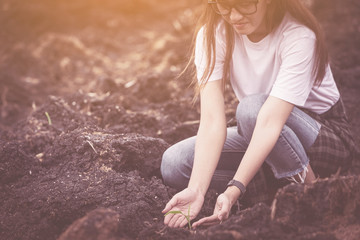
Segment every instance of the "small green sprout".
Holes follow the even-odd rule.
[[[171,211],[167,212],[164,216],[167,216],[169,214],[181,214],[185,217],[188,222],[189,230],[192,230],[191,226],[190,217],[190,206],[189,204],[188,210],[188,214],[186,215],[181,211]]]
[[[48,113],[49,112],[45,112],[45,114],[47,118],[49,125],[52,125],[52,122],[50,117]]]

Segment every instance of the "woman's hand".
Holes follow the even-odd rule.
[[[209,226],[221,223],[222,221],[227,219],[229,216],[232,205],[232,204],[229,198],[226,194],[222,193],[222,194],[218,196],[213,215],[206,217],[203,218],[199,220],[192,225],[194,229],[195,228],[201,225],[204,226]]]
[[[189,205],[190,207],[190,220],[195,218],[201,210],[204,200],[204,196],[199,192],[194,191],[189,188],[187,188],[182,191],[173,196],[173,197],[166,205],[162,213],[166,213],[170,211],[180,211],[186,215],[188,215]],[[164,220],[164,224],[170,227],[184,227],[188,222],[184,215],[180,214],[167,214]]]

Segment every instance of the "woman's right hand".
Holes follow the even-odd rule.
[[[190,206],[190,220],[194,219],[197,216],[201,209],[204,201],[204,196],[199,192],[197,192],[189,188],[186,188],[172,197],[172,198],[166,205],[162,213],[166,214],[167,212],[172,211],[181,211],[183,214],[188,215],[188,211]],[[164,219],[164,224],[175,228],[180,227],[184,227],[188,222],[185,216],[181,214],[167,214]]]

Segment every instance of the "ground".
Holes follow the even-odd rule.
[[[292,184],[280,188],[269,202],[243,203],[234,209],[230,219],[217,226],[190,231],[186,228],[171,229],[164,226],[161,211],[176,190],[163,185],[159,169],[162,152],[177,141],[196,134],[199,116],[198,103],[192,104],[193,91],[189,86],[190,80],[188,75],[176,78],[187,62],[193,29],[201,1],[91,0],[56,1],[34,0],[1,0],[0,5],[0,182],[0,239],[250,239],[360,239],[360,197],[359,156],[354,158],[352,172],[337,174],[308,186]],[[344,100],[356,142],[360,143],[360,107],[358,99],[360,88],[360,3],[349,0],[316,0],[311,9],[325,30],[333,71]],[[227,116],[230,124],[237,103],[231,91],[226,91]],[[211,213],[217,193],[209,190],[201,216]]]

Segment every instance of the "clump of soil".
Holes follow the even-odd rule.
[[[279,189],[273,202],[252,204],[243,202],[241,208],[234,207],[232,216],[221,225],[190,231],[186,229],[171,229],[164,226],[161,211],[176,190],[163,185],[159,169],[162,153],[173,143],[196,134],[199,116],[198,104],[192,105],[193,92],[189,87],[188,76],[177,77],[187,62],[187,52],[194,24],[193,18],[199,8],[199,1],[179,1],[171,4],[166,0],[145,1],[116,0],[96,1],[74,0],[70,2],[35,0],[27,1],[9,0],[0,2],[0,19],[2,23],[0,54],[0,239],[230,239],[359,239],[360,211],[359,203],[360,157],[355,155],[351,171],[344,176],[336,175],[307,186],[292,184]],[[319,0],[311,7],[326,31],[334,71],[354,130],[356,141],[360,142],[360,108],[358,103],[359,77],[360,5],[354,1]],[[200,216],[211,214],[218,193],[210,189]],[[227,89],[226,96],[227,115],[230,125],[237,103],[232,92]]]

